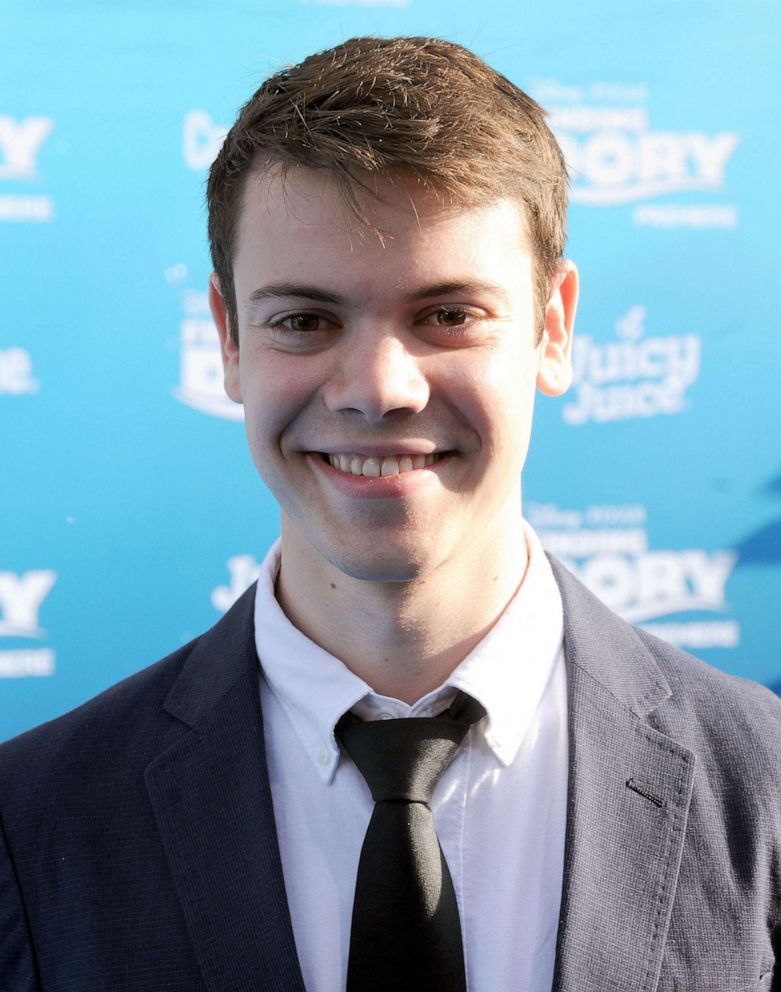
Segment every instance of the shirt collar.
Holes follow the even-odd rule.
[[[520,587],[496,623],[442,685],[412,705],[374,693],[369,685],[350,671],[345,664],[309,639],[290,622],[275,599],[274,587],[280,563],[280,541],[272,545],[260,569],[255,602],[255,643],[266,683],[287,716],[324,783],[332,781],[340,754],[333,731],[342,714],[353,709],[362,719],[434,715],[448,706],[456,690],[464,691],[485,706],[487,716],[481,723],[485,742],[504,767],[513,762],[562,650],[563,614],[560,593],[538,538],[529,525],[524,523],[528,555],[527,570]]]
[[[485,741],[503,766],[511,765],[517,754],[562,652],[563,640],[563,607],[559,589],[539,539],[530,526],[524,521],[528,558],[527,570],[519,589],[493,627],[453,672],[446,684],[470,695],[483,705],[487,713],[484,731]]]

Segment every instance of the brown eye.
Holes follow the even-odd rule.
[[[452,327],[462,325],[466,320],[466,314],[464,310],[456,308],[440,308],[436,314],[436,320],[439,325],[443,326]]]
[[[316,331],[320,329],[321,319],[318,315],[302,313],[289,316],[285,321],[288,325],[290,330],[304,333]]]

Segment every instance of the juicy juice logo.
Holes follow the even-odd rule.
[[[573,356],[574,374],[573,382],[574,398],[562,408],[562,416],[566,423],[576,426],[592,421],[603,422],[653,417],[680,413],[685,407],[687,390],[697,380],[700,371],[701,339],[697,334],[646,336],[646,307],[635,306],[615,322],[615,341],[601,343],[586,334],[575,339]]]

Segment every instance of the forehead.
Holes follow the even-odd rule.
[[[239,209],[233,271],[237,279],[247,267],[276,270],[281,267],[312,268],[340,263],[347,271],[367,266],[395,267],[430,265],[437,268],[449,262],[483,269],[500,266],[509,255],[516,266],[520,258],[529,256],[525,209],[514,200],[502,199],[470,206],[455,204],[411,177],[400,174],[370,177],[370,188],[353,187],[360,217],[347,204],[342,188],[330,173],[301,166],[275,167],[250,173],[243,189]]]

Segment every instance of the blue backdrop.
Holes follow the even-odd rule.
[[[58,714],[176,647],[213,623],[245,586],[277,529],[277,510],[249,464],[238,409],[223,398],[216,337],[206,306],[208,263],[203,196],[207,168],[237,108],[271,70],[355,34],[437,34],[469,46],[546,105],[573,172],[570,251],[584,279],[574,388],[562,401],[541,400],[525,485],[526,515],[558,553],[617,611],[722,668],[778,687],[781,682],[781,454],[777,422],[781,363],[778,305],[781,145],[776,113],[781,85],[781,8],[770,0],[560,1],[555,4],[458,0],[191,0],[169,3],[5,0],[0,13],[0,464],[3,512],[0,521],[0,740]]]

